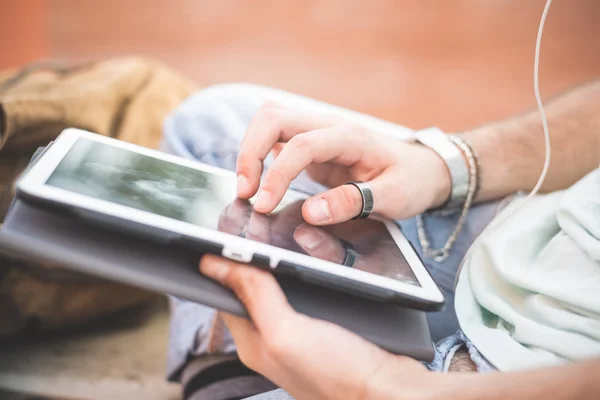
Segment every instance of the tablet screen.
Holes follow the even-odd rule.
[[[301,214],[303,200],[290,192],[271,214],[266,215],[253,212],[252,201],[244,201],[236,198],[236,179],[234,175],[220,175],[192,168],[95,141],[79,137],[46,182],[47,185],[201,226],[205,228],[218,230],[332,262],[346,268],[355,268],[415,285],[420,285],[412,270],[384,224],[374,220],[363,220],[351,221],[326,227],[317,227],[306,224]]]

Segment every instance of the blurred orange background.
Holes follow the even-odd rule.
[[[436,125],[452,132],[534,108],[532,76],[535,39],[545,0],[379,0],[375,1],[341,0],[268,1],[264,0],[103,0],[0,0],[0,68],[18,67],[37,59],[50,57],[78,61],[134,54],[161,59],[204,85],[221,82],[253,82],[290,90],[365,112],[416,128]],[[543,96],[548,98],[574,85],[600,78],[600,0],[555,0],[550,11],[543,40],[540,77]]]

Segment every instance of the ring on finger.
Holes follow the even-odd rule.
[[[353,218],[354,220],[359,219],[364,219],[369,217],[373,210],[374,204],[373,194],[369,184],[365,182],[357,181],[353,181],[345,184],[355,186],[359,191],[361,195],[362,201],[362,208],[359,214]]]

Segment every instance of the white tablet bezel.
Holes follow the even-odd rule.
[[[399,228],[394,222],[374,216],[370,217],[382,222],[407,260],[418,281],[419,286],[350,268],[341,268],[337,264],[266,244],[165,217],[144,211],[79,194],[63,189],[45,184],[63,158],[78,139],[83,138],[128,150],[206,172],[236,178],[233,172],[125,142],[78,129],[70,128],[64,131],[35,163],[22,175],[17,184],[18,191],[35,198],[56,202],[134,222],[223,245],[223,255],[230,258],[234,256],[241,262],[250,262],[254,254],[269,256],[271,268],[276,268],[281,261],[297,264],[336,276],[360,282],[433,303],[443,304],[444,297],[414,250]],[[294,192],[300,198],[307,198],[298,192]]]

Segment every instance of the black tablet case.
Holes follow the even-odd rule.
[[[244,308],[232,292],[200,274],[198,270],[199,252],[166,245],[160,245],[102,229],[93,228],[74,219],[58,215],[15,199],[0,231],[0,251],[31,260],[58,265],[76,271],[158,292],[165,293],[239,315],[246,316]],[[335,323],[394,353],[407,355],[423,361],[430,361],[433,357],[433,349],[425,314],[420,311],[404,308],[394,304],[365,299],[324,288],[292,278],[282,277],[280,283],[293,307],[298,311],[310,316]]]

